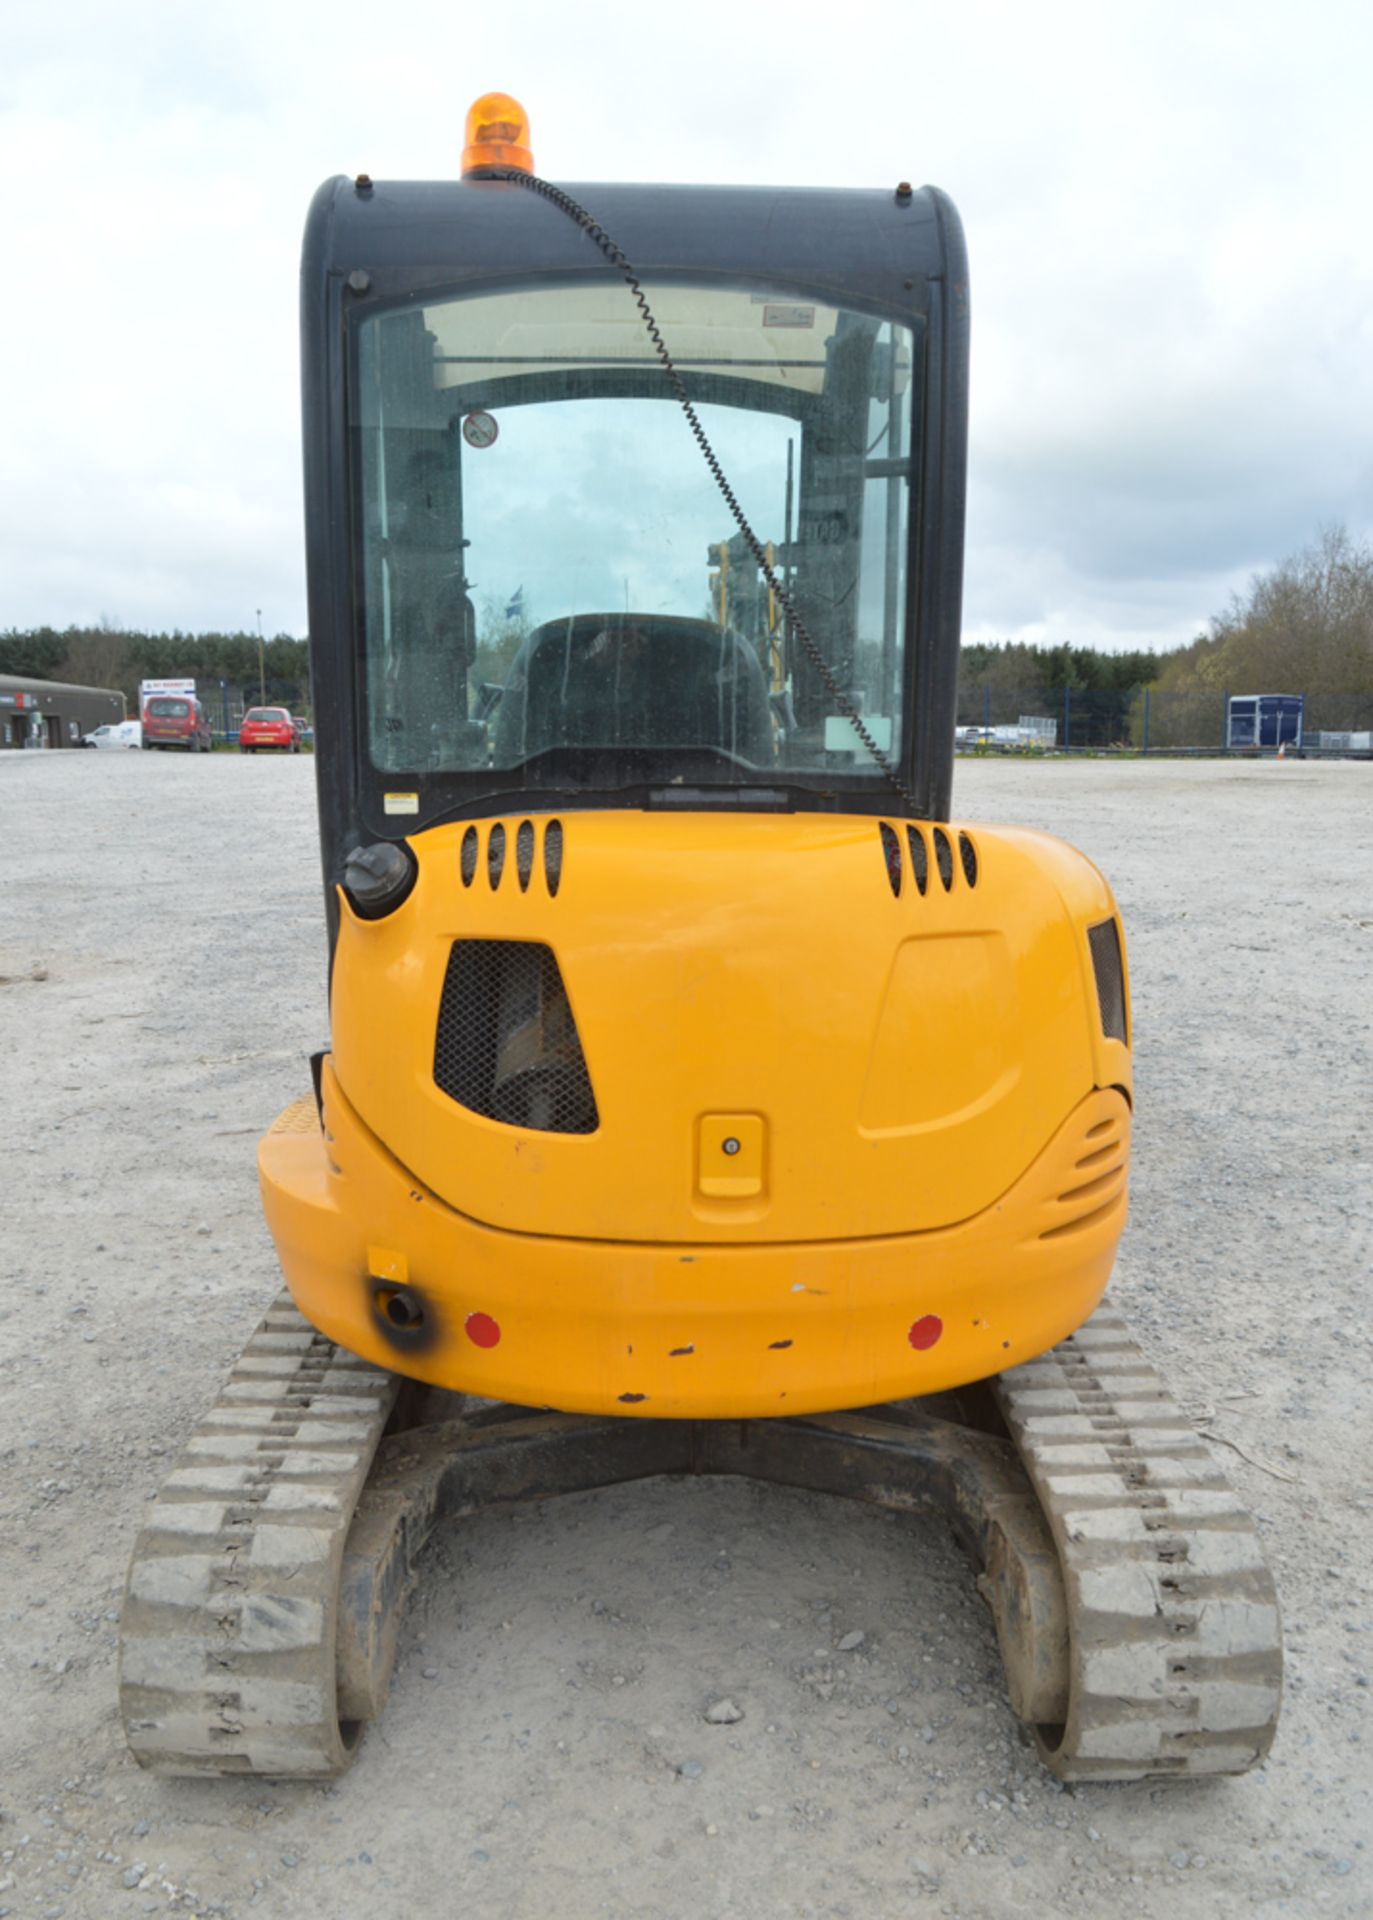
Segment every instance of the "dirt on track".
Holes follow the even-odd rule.
[[[459,1524],[439,1536],[408,1620],[390,1707],[349,1775],[330,1786],[157,1780],[127,1758],[115,1710],[115,1623],[139,1512],[279,1283],[253,1173],[256,1135],[308,1085],[307,1054],[326,1040],[325,954],[309,760],[29,753],[0,756],[0,1206],[5,1284],[0,1295],[0,1679],[0,1916],[76,1920],[154,1914],[605,1920],[1057,1916],[1365,1915],[1373,1911],[1368,1704],[1373,1665],[1369,1291],[1373,1250],[1373,768],[1364,765],[965,761],[955,779],[959,817],[1040,824],[1083,847],[1114,882],[1130,942],[1138,1073],[1133,1206],[1112,1293],[1257,1515],[1285,1608],[1289,1686],[1268,1763],[1241,1780],[1060,1790],[1038,1767],[1005,1705],[993,1631],[944,1526],[751,1483],[648,1482]],[[705,1709],[728,1696],[744,1718],[708,1725]]]

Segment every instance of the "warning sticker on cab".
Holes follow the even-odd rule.
[[[806,305],[768,303],[764,305],[762,325],[766,328],[801,329],[813,329],[815,322],[815,307]]]
[[[419,797],[417,792],[386,792],[383,797],[384,810],[388,815],[397,814],[417,814],[419,809]]]

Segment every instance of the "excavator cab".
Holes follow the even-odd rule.
[[[508,179],[470,179],[447,187],[330,183],[312,211],[304,271],[308,512],[316,704],[325,720],[323,820],[331,886],[353,845],[519,808],[680,809],[700,787],[713,810],[944,813],[951,774],[961,568],[967,361],[966,273],[956,213],[934,190],[840,194],[681,188],[600,188],[597,206],[633,256],[640,303],[576,219]]]
[[[180,1770],[336,1771],[384,1696],[399,1602],[433,1520],[490,1501],[663,1472],[740,1472],[948,1512],[984,1572],[1016,1705],[1055,1770],[1072,1778],[1240,1769],[1266,1750],[1276,1706],[1276,1611],[1250,1526],[1117,1318],[1099,1307],[1124,1222],[1132,1093],[1123,935],[1108,884],[1086,858],[1043,834],[950,820],[966,467],[968,284],[960,222],[941,192],[552,185],[534,174],[516,104],[478,111],[466,177],[441,184],[330,180],[309,212],[302,275],[305,470],[316,763],[330,951],[330,1036],[309,1095],[278,1119],[259,1150],[263,1201],[287,1285],[137,1553],[126,1615],[126,1713],[139,1757]],[[157,1650],[170,1592],[161,1539],[192,1524],[177,1506],[233,1481],[270,1517],[238,1559],[262,1589],[240,1653],[257,1716],[201,1737]],[[316,1570],[283,1613],[281,1568],[308,1531]],[[318,1699],[271,1694],[308,1639]],[[470,1397],[459,1418],[415,1423],[423,1389]]]

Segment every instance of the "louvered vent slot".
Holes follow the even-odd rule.
[[[899,839],[894,830],[884,822],[878,824],[887,876],[893,895],[899,897],[902,884],[903,866]]]
[[[1107,1037],[1127,1042],[1123,965],[1117,924],[1113,918],[1089,927],[1087,931],[1095,974],[1102,1030]]]
[[[488,840],[487,859],[489,884],[494,891],[499,887],[504,868],[506,849],[506,832],[503,825],[498,822],[492,826]]]
[[[559,889],[563,864],[564,832],[561,821],[553,820],[547,824],[544,836],[544,861],[546,882],[550,896],[556,896]]]
[[[907,835],[912,868],[918,892],[923,896],[927,891],[929,866],[927,845],[923,834],[919,828],[912,826],[907,826]]]
[[[964,831],[958,834],[959,853],[966,882],[970,889],[977,885],[979,867],[976,849],[970,837]]]
[[[441,1091],[470,1111],[511,1126],[567,1134],[588,1134],[598,1129],[599,1117],[578,1033],[555,956],[547,945],[525,942],[466,940],[454,943],[447,968],[436,1035],[434,1077]]]
[[[532,822],[526,819],[519,826],[516,837],[516,866],[518,881],[521,891],[527,891],[533,866],[535,834]]]
[[[936,864],[943,887],[947,891],[951,890],[953,882],[953,860],[952,849],[947,836],[941,827],[935,827],[933,831]]]
[[[476,874],[479,850],[479,836],[475,826],[469,826],[465,831],[461,845],[460,862],[460,872],[463,885],[470,887]]]

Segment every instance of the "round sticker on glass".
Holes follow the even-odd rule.
[[[494,443],[498,435],[498,427],[495,418],[485,411],[475,411],[464,418],[462,425],[462,435],[467,444],[475,449],[486,449]]]

